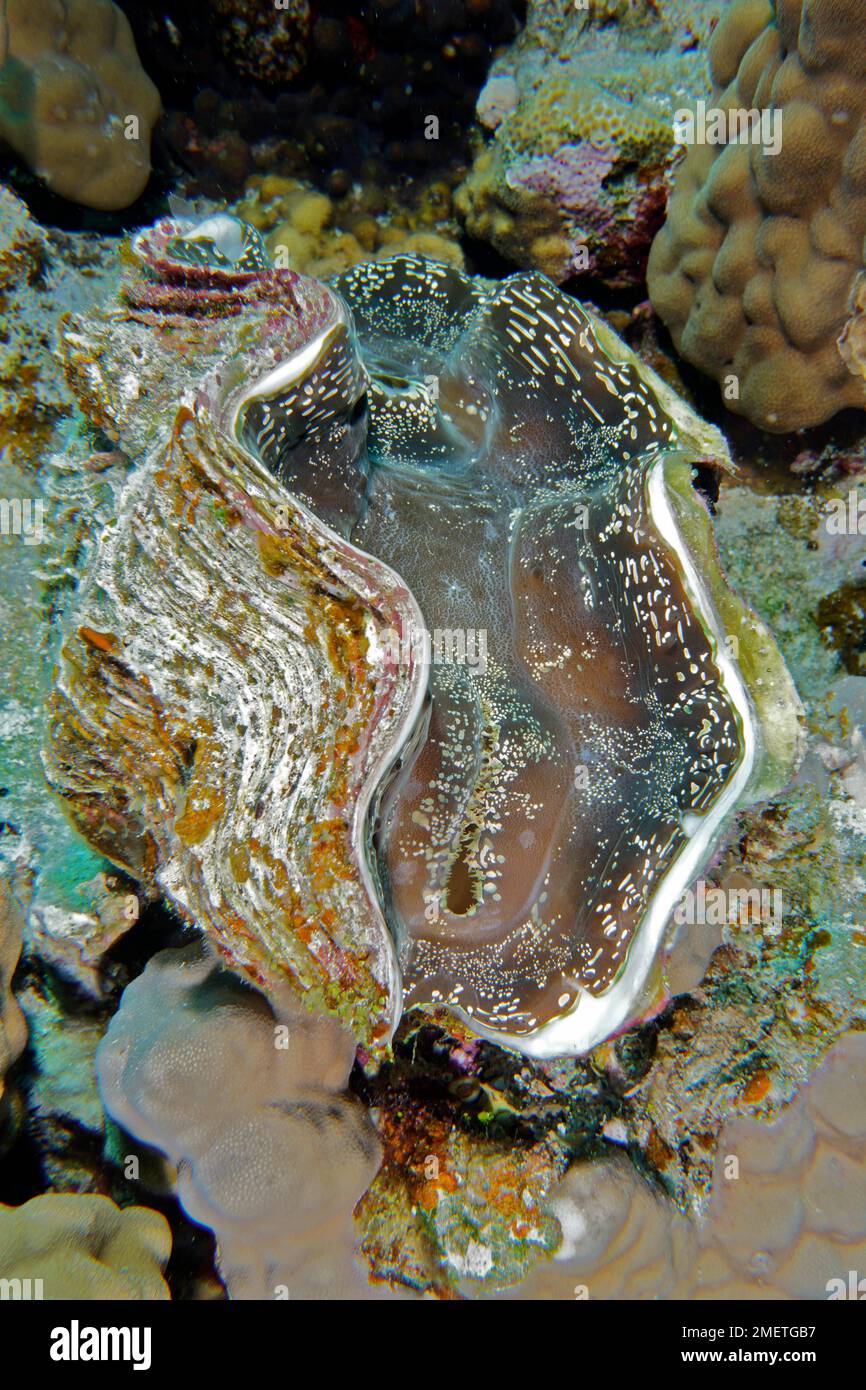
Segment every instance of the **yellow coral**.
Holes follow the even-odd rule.
[[[535,156],[554,153],[565,144],[586,139],[596,145],[609,146],[627,155],[653,152],[661,160],[672,145],[671,125],[657,111],[637,101],[627,101],[605,91],[593,81],[577,81],[573,73],[555,71],[541,85],[531,101],[524,101],[506,121],[504,130],[508,140],[514,148]]]
[[[52,1300],[72,1299],[79,1300],[169,1300],[170,1294],[162,1275],[171,1251],[171,1233],[166,1219],[155,1211],[140,1207],[119,1208],[106,1196],[50,1193],[35,1197],[18,1208],[0,1205],[0,1273],[5,1280],[24,1281],[36,1281],[39,1296]]]
[[[271,175],[251,180],[247,196],[235,209],[237,215],[266,233],[266,246],[279,265],[322,279],[330,278],[363,261],[414,252],[461,268],[465,262],[457,239],[447,236],[432,218],[428,201],[417,211],[397,208],[389,215],[375,216],[358,208],[341,214],[330,198],[298,180]],[[442,186],[432,186],[429,197],[444,206]]]

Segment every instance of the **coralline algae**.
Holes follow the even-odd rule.
[[[255,235],[225,216],[198,227],[164,223],[139,236],[125,305],[65,327],[68,370],[88,413],[141,457],[103,539],[73,616],[58,681],[47,767],[83,832],[116,863],[152,881],[216,940],[230,961],[267,989],[286,979],[346,1018],[368,1045],[382,1044],[400,1011],[401,977],[408,1004],[451,1008],[479,1034],[540,1057],[583,1052],[639,1016],[658,994],[654,969],[669,915],[738,807],[785,784],[799,753],[798,700],[769,632],[727,588],[717,564],[708,513],[691,487],[691,462],[726,459],[725,445],[598,320],[538,275],[516,275],[492,290],[452,269],[409,256],[355,269],[328,287],[267,266]]]

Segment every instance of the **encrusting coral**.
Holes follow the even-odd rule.
[[[866,227],[866,43],[861,0],[737,0],[720,23],[708,47],[715,89],[706,118],[719,121],[718,143],[693,143],[677,173],[666,222],[653,243],[647,272],[651,300],[684,357],[722,385],[725,404],[765,430],[788,431],[819,424],[846,406],[866,406],[866,385],[856,323],[863,319],[852,298],[863,274]],[[732,113],[749,131],[731,139]]]
[[[381,1149],[364,1107],[344,1093],[355,1050],[352,1037],[332,1019],[311,1016],[285,991],[273,1009],[261,995],[242,984],[199,947],[159,952],[127,990],[97,1054],[97,1073],[106,1109],[131,1135],[165,1154],[176,1167],[179,1198],[191,1218],[215,1230],[220,1268],[232,1298],[350,1298],[361,1294],[367,1282],[354,1257],[353,1209],[378,1170]]]
[[[491,132],[454,200],[470,235],[489,242],[512,263],[542,270],[558,283],[576,274],[588,274],[614,287],[640,284],[651,240],[664,214],[669,167],[676,152],[670,106],[672,91],[685,101],[702,96],[708,83],[703,45],[722,7],[718,0],[633,0],[629,3],[575,5],[572,0],[531,0],[525,28],[510,50],[496,60],[476,106],[480,123]]]
[[[18,491],[32,498],[34,475],[59,446],[59,424],[63,423],[72,403],[55,350],[57,318],[62,311],[98,302],[117,282],[116,242],[88,233],[70,233],[54,228],[42,228],[19,197],[0,185],[0,312],[4,329],[0,341],[0,445],[4,451],[0,495],[8,498]],[[8,601],[12,587],[20,586],[21,576],[12,574],[13,564],[2,588]],[[7,679],[15,679],[7,667]],[[17,485],[13,475],[19,469]]]
[[[141,1207],[118,1208],[107,1196],[47,1193],[33,1198],[18,1208],[0,1205],[0,1279],[20,1282],[20,1291],[12,1296],[64,1300],[167,1300],[171,1296],[162,1274],[170,1256],[172,1243],[168,1223],[160,1213]]]
[[[142,193],[150,173],[150,133],[162,109],[157,89],[140,64],[129,22],[112,0],[4,0],[0,9],[0,135],[54,192],[89,207],[105,210],[126,208]]]

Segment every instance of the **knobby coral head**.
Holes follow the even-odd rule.
[[[77,600],[55,694],[47,770],[84,832],[127,870],[149,878],[215,940],[230,962],[268,990],[290,981],[309,1000],[342,1015],[368,1047],[385,1044],[404,1004],[456,1012],[480,1035],[542,1057],[584,1052],[659,1001],[659,963],[671,912],[740,807],[786,781],[799,753],[798,699],[770,634],[724,584],[707,511],[691,487],[691,462],[726,458],[725,445],[594,316],[537,274],[513,276],[493,288],[414,255],[354,268],[330,287],[271,266],[255,231],[222,214],[195,225],[167,219],[137,236],[123,306],[65,328],[66,368],[92,418],[108,420],[136,463]],[[138,362],[136,393],[117,386],[120,362]]]
[[[110,0],[2,0],[0,7],[0,135],[53,192],[92,209],[111,210],[126,208],[143,193],[150,173],[150,133],[162,110],[159,92],[140,64],[130,24],[122,10]]]

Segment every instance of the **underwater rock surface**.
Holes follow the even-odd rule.
[[[368,1047],[383,1042],[401,1011],[395,942],[407,1003],[451,1008],[479,1033],[538,1056],[583,1053],[657,1002],[656,960],[670,912],[737,807],[785,783],[799,754],[798,700],[768,631],[724,586],[705,509],[691,487],[690,461],[725,456],[724,444],[602,325],[539,276],[513,277],[492,291],[452,269],[409,256],[347,272],[332,289],[270,266],[255,231],[223,215],[196,225],[166,221],[138,236],[123,305],[63,330],[69,375],[91,417],[146,457],[131,476],[74,608],[57,687],[46,766],[82,831],[112,861],[161,889],[266,991],[289,977],[316,1002],[341,1013]]]
[[[608,0],[576,5],[573,0],[530,0],[525,28],[510,49],[495,60],[477,103],[477,117],[487,136],[455,198],[469,234],[488,242],[514,265],[541,270],[559,283],[575,275],[587,275],[613,288],[641,284],[651,241],[664,216],[669,173],[676,154],[671,110],[705,95],[709,82],[704,44],[724,7],[718,0]]]

